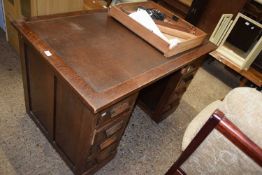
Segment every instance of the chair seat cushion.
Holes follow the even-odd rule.
[[[262,148],[262,133],[257,131],[262,131],[262,93],[253,88],[242,87],[240,88],[236,88],[230,91],[226,96],[223,101],[216,101],[210,104],[205,108],[191,121],[186,130],[183,138],[182,145],[182,150],[184,150],[192,140],[202,127],[214,111],[217,109],[221,110],[231,122],[232,122],[244,133],[253,141]]]
[[[252,88],[236,88],[228,93],[222,102],[220,101],[213,102],[200,112],[191,122],[188,126],[185,132],[182,145],[183,151],[202,127],[211,115],[217,108],[225,113],[226,117],[232,122],[255,143],[261,147],[262,137],[261,131],[262,131],[262,93]],[[208,174],[221,175],[235,175],[244,174],[253,175],[262,174],[262,168],[251,159],[218,131],[214,129],[208,136],[188,159],[183,163],[182,168],[187,174],[203,174],[210,175]]]
[[[182,151],[184,151],[189,144],[199,131],[209,118],[215,110],[221,107],[222,103],[222,101],[218,100],[210,104],[206,107],[191,121],[186,130],[184,134],[183,140],[182,143]]]
[[[222,112],[224,112],[227,118],[232,122],[244,133],[253,141],[262,148],[262,133],[261,135],[262,129],[262,93],[253,88],[243,87],[240,88],[236,88],[230,91],[226,96],[223,101],[223,104],[221,108]]]

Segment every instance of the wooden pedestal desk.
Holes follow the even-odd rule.
[[[195,73],[203,56],[213,50],[214,46],[208,42],[196,48],[168,59],[155,49],[112,18],[108,16],[106,12],[81,12],[54,16],[40,17],[28,21],[13,23],[20,34],[20,51],[26,106],[27,112],[75,174],[93,174],[115,156],[121,138],[127,125],[139,93],[139,99],[141,106],[149,112],[154,120],[159,122],[177,107],[179,100]]]

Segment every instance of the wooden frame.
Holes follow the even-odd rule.
[[[234,22],[231,20],[233,16],[233,14],[223,14],[220,19],[209,40],[210,41],[218,46],[219,46],[223,39],[223,38],[227,32],[227,31],[232,24]]]
[[[150,2],[130,3],[120,4],[113,6],[109,9],[109,15],[110,15],[131,30],[146,41],[163,53],[165,57],[169,57],[173,56],[177,54],[193,48],[203,43],[206,37],[206,33],[194,26],[180,18],[178,21],[175,21],[171,18],[175,15],[173,13],[153,2],[148,1]],[[180,41],[177,45],[170,47],[169,43],[158,36],[128,16],[132,12],[140,6],[148,8],[153,8],[159,10],[166,15],[166,19],[162,22],[163,21],[155,21],[159,28],[161,32],[165,35],[171,36],[172,38],[176,38],[180,40]]]
[[[247,70],[258,55],[262,49],[262,39],[261,35],[260,38],[247,55],[241,53],[241,55],[240,55],[237,53],[235,48],[233,49],[225,45],[228,38],[230,34],[238,20],[238,19],[243,18],[253,24],[260,28],[262,28],[262,25],[254,20],[240,13],[239,12],[237,16],[235,19],[225,35],[222,41],[221,40],[221,44],[217,50],[220,53],[228,58],[228,60],[237,66],[241,69],[243,69]]]
[[[191,142],[180,156],[178,159],[166,173],[165,175],[171,175],[186,174],[180,167],[194,152],[210,133],[215,129],[216,129],[235,145],[242,151],[259,165],[262,166],[262,149],[251,140],[236,126],[229,120],[226,117],[221,111],[217,110],[211,115],[211,116],[205,124]]]

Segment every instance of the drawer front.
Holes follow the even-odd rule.
[[[182,76],[185,76],[189,74],[192,74],[193,73],[194,75],[200,66],[202,61],[201,59],[198,61],[196,61],[190,64],[185,66],[185,67],[181,69],[181,72]]]
[[[117,118],[122,116],[122,114],[127,113],[132,111],[134,104],[136,100],[137,94],[135,94],[121,101],[114,105],[110,108],[99,113],[97,121],[97,127],[100,127],[116,119]]]
[[[135,94],[121,101],[109,108],[103,111],[97,115],[96,128],[94,132],[93,138],[88,156],[87,156],[85,168],[88,169],[88,172],[93,170],[112,159],[115,155],[117,151],[117,147],[119,143],[127,125],[132,111],[138,94]]]
[[[109,123],[102,127],[96,130],[95,137],[94,135],[93,145],[97,145],[100,144],[112,136],[117,135],[119,137],[121,137],[121,135],[125,128],[129,120],[129,118],[131,114],[129,112],[125,112],[127,113],[122,114],[120,118],[119,118],[113,122]]]
[[[107,160],[111,160],[109,159],[115,156],[114,155],[118,152],[117,151],[118,144],[117,143],[113,144],[107,148],[102,151],[101,151],[96,154],[90,156],[86,161],[85,168],[90,170],[91,172],[93,168],[94,169],[98,167],[96,166],[99,166],[99,164],[104,164],[102,163],[109,161]]]
[[[97,154],[96,159],[98,163],[99,163],[106,159],[110,156],[116,153],[117,151],[117,149],[118,143],[115,143],[111,145]]]
[[[181,70],[181,76],[180,80],[175,88],[172,93],[171,93],[167,104],[172,104],[178,101],[180,101],[181,98],[186,91],[191,82],[195,75],[198,69],[199,63],[197,62],[198,63],[191,64],[187,66]]]
[[[169,97],[167,101],[167,103],[164,107],[162,111],[164,113],[168,111],[172,110],[178,106],[179,102],[183,95],[186,91],[191,82],[195,75],[199,67],[201,62],[198,61],[186,66],[185,67],[181,69],[181,75],[180,79],[172,92]]]

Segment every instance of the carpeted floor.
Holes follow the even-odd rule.
[[[213,101],[222,98],[231,88],[205,70],[211,69],[212,65],[205,65],[205,69],[201,68],[184,96],[177,110],[167,119],[159,124],[154,123],[143,111],[136,107],[124,136],[121,141],[117,156],[113,160],[96,174],[99,175],[162,175],[171,165],[177,158],[181,152],[181,144],[183,133],[189,122],[200,110]],[[27,115],[24,106],[23,90],[18,56],[5,41],[4,37],[4,33],[0,31],[0,175],[72,175],[72,173],[48,142],[40,131]],[[231,84],[234,81],[228,80]]]

